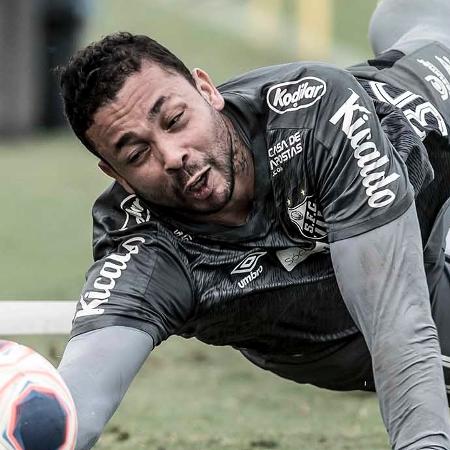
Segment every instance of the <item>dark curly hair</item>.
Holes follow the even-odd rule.
[[[134,35],[125,31],[111,34],[79,51],[69,60],[66,66],[59,68],[60,85],[65,108],[65,114],[74,132],[83,144],[95,155],[100,156],[86,135],[86,131],[92,125],[95,112],[102,106],[113,100],[127,78],[132,74],[139,71],[143,60],[153,62],[158,64],[167,71],[178,73],[186,78],[191,84],[196,85],[190,72],[183,62],[166,48],[153,39],[143,35]]]

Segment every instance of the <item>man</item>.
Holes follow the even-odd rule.
[[[446,200],[450,197],[448,147],[450,72],[450,37],[446,22],[450,9],[448,1],[384,0],[374,14],[370,30],[376,58],[347,72],[324,64],[296,63],[260,69],[215,87],[206,72],[196,68],[191,74],[178,58],[149,38],[122,33],[111,35],[79,52],[63,70],[61,82],[67,116],[76,135],[100,160],[99,167],[117,181],[94,204],[94,266],[89,270],[60,370],[73,393],[80,419],[78,449],[90,448],[117,407],[134,375],[153,348],[173,333],[215,345],[232,345],[256,365],[295,381],[338,390],[376,390],[393,449],[450,449],[450,430],[442,362],[449,362],[450,340],[446,328],[448,280],[442,249],[448,217]]]

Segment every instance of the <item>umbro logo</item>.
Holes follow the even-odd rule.
[[[268,252],[254,252],[249,255],[242,261],[232,270],[231,274],[239,274],[248,273],[252,271],[255,267],[256,266],[259,259],[260,258]]]
[[[242,289],[246,287],[250,283],[260,276],[263,271],[263,267],[264,266],[260,265],[256,268],[259,259],[268,252],[257,251],[250,254],[242,261],[232,270],[231,274],[248,274],[238,282],[238,286]]]

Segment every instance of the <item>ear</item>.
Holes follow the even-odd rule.
[[[116,180],[128,193],[133,194],[136,192],[134,190],[123,177],[117,173],[113,167],[109,165],[106,161],[101,160],[98,162],[98,166],[102,171],[104,173],[108,176]]]
[[[195,81],[197,88],[200,93],[210,105],[214,108],[219,111],[223,109],[225,103],[223,97],[217,89],[214,84],[208,73],[198,68],[192,70],[192,75]]]

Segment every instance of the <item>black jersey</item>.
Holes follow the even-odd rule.
[[[212,345],[228,345],[256,352],[286,354],[314,351],[358,333],[339,292],[329,252],[329,243],[370,231],[399,217],[432,185],[433,171],[427,148],[447,150],[449,114],[436,104],[438,98],[423,90],[393,82],[395,75],[383,78],[383,69],[365,64],[348,71],[324,64],[302,62],[258,69],[227,82],[218,88],[226,100],[225,112],[253,154],[255,166],[255,200],[247,223],[237,227],[188,223],[127,193],[115,182],[94,204],[94,263],[89,271],[73,323],[72,335],[112,325],[136,327],[149,333],[157,345],[172,334],[197,338]],[[423,208],[422,231],[426,242],[433,220],[448,194]],[[412,59],[398,57],[390,71],[401,64],[410,69]]]

